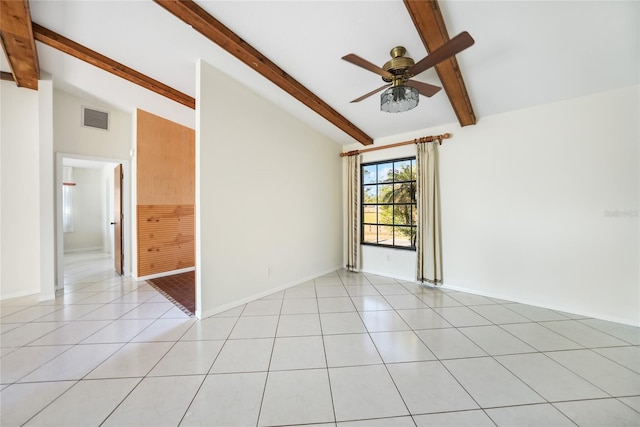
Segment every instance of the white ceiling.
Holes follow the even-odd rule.
[[[465,29],[474,37],[476,44],[456,56],[480,127],[485,116],[640,83],[640,1],[453,1],[440,0],[440,6],[451,38]],[[444,124],[458,123],[443,90],[431,98],[421,97],[419,106],[407,113],[391,114],[379,112],[379,96],[375,95],[355,105],[349,101],[382,85],[381,77],[341,60],[346,53],[354,53],[380,66],[389,59],[389,49],[402,44],[416,61],[425,56],[426,52],[401,0],[373,1],[211,1],[195,0],[198,4],[374,139]],[[187,94],[195,98],[197,61],[200,57],[341,144],[354,143],[353,139],[151,1],[29,1],[33,21]],[[129,111],[140,108],[192,127],[196,125],[194,111],[37,42],[41,70],[52,75],[55,87]],[[419,80],[440,85],[435,72],[430,70],[418,76]],[[4,57],[1,69],[8,71]]]

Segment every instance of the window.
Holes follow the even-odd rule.
[[[416,173],[415,157],[379,162],[362,164],[362,208],[361,217],[362,221],[361,244],[373,245],[415,250],[416,224],[417,214],[416,210],[415,187]]]
[[[63,166],[62,207],[62,212],[63,232],[74,232],[73,209],[73,194],[75,185],[73,182],[73,168],[68,166]]]

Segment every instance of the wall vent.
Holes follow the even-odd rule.
[[[82,109],[82,125],[86,127],[90,127],[109,131],[109,112],[97,110],[92,108],[84,107]]]

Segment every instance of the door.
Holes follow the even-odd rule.
[[[123,220],[122,205],[122,185],[123,179],[122,164],[120,164],[114,168],[114,220],[113,224],[114,238],[114,268],[119,275],[123,275],[123,231],[122,224]]]

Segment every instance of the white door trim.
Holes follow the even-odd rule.
[[[123,206],[122,206],[124,218],[123,237],[123,254],[124,258],[123,267],[123,276],[131,276],[132,250],[132,217],[131,186],[132,180],[130,159],[109,158],[57,152],[56,155],[55,208],[56,248],[56,275],[55,290],[61,290],[64,286],[64,237],[62,221],[62,193],[63,171],[63,162],[64,158],[71,159],[93,161],[108,163],[117,163],[122,164],[124,177],[122,190],[123,194]]]

